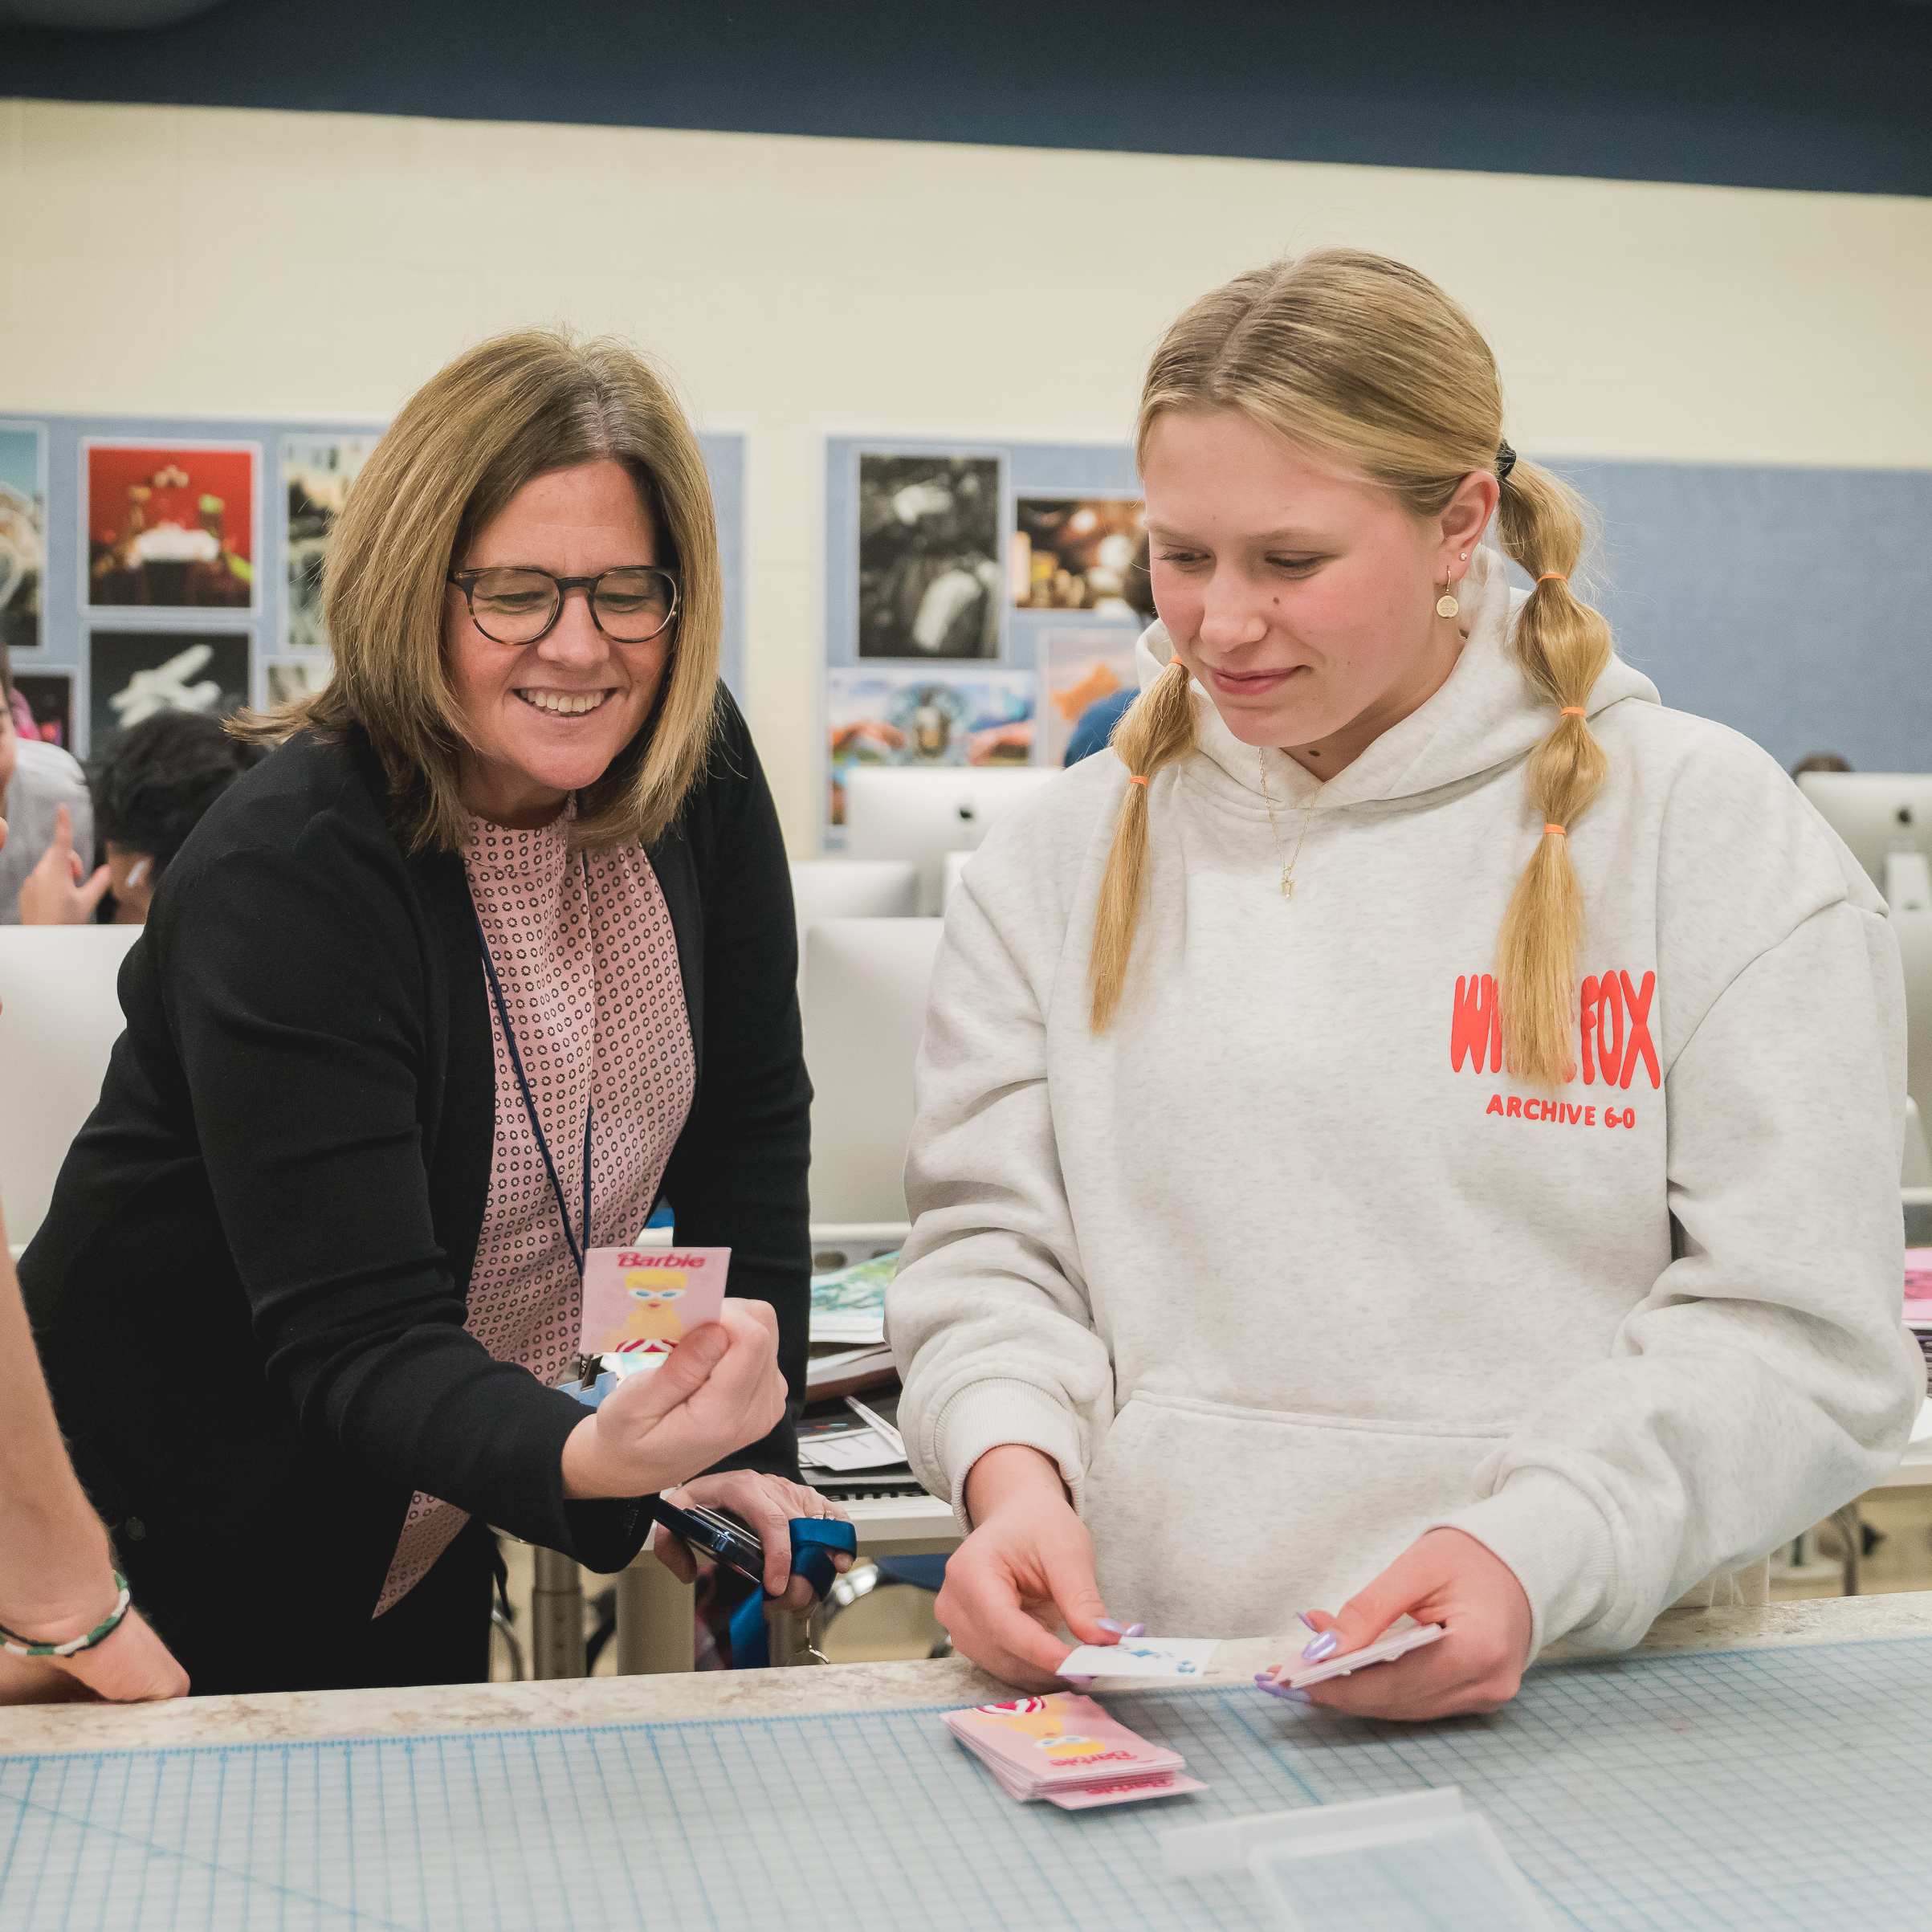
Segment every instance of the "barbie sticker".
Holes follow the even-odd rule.
[[[591,1249],[585,1259],[581,1352],[592,1355],[639,1355],[662,1359],[688,1331],[719,1319],[732,1251],[728,1248],[692,1249]]]

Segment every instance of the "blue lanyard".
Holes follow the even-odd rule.
[[[549,1180],[572,1259],[581,1279],[590,1239],[591,1204],[592,1107],[588,1101],[583,1146],[582,1199],[582,1234],[581,1242],[573,1230],[558,1174],[538,1117],[490,948],[472,897],[472,908],[481,954],[495,1009],[530,1125]],[[587,854],[583,860],[587,915],[590,885]]]

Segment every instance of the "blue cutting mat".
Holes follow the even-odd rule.
[[[926,1710],[0,1759],[0,1929],[185,1932],[640,1927],[797,1932],[864,1925],[931,1928],[1244,1928],[1262,1922],[1246,1880],[1198,1883],[1164,1877],[1156,1834],[1173,1824],[1456,1783],[1481,1806],[1560,1924],[1598,1928],[1923,1928],[1932,1922],[1922,1848],[1932,1814],[1932,1638],[1544,1666],[1498,1718],[1430,1726],[1377,1726],[1300,1712],[1244,1689],[1168,1692],[1113,1700],[1126,1722],[1180,1750],[1212,1789],[1196,1798],[1078,1815],[1010,1802]]]

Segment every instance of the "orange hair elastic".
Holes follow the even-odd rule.
[[[1168,662],[1168,668],[1178,665],[1184,665],[1184,660],[1176,654],[1170,657]]]
[[[1144,787],[1147,786],[1149,781],[1145,776],[1136,775],[1130,776],[1128,781],[1129,785],[1136,785]]]
[[[1584,707],[1563,707],[1560,708],[1559,715],[1575,715],[1580,717],[1587,715]]]
[[[1567,837],[1566,828],[1559,824],[1547,822],[1543,829],[1545,836],[1554,835],[1560,838]]]
[[[1569,580],[1566,574],[1555,573],[1546,573],[1538,577],[1536,581],[1538,584],[1546,581],[1558,581],[1567,583]]]

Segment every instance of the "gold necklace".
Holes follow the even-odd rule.
[[[1286,900],[1291,900],[1294,895],[1294,872],[1312,818],[1313,799],[1304,809],[1300,829],[1293,854],[1285,854],[1272,799],[1266,781],[1266,748],[1257,748],[1261,789],[1278,856],[1284,858],[1280,885],[1280,895]]]

